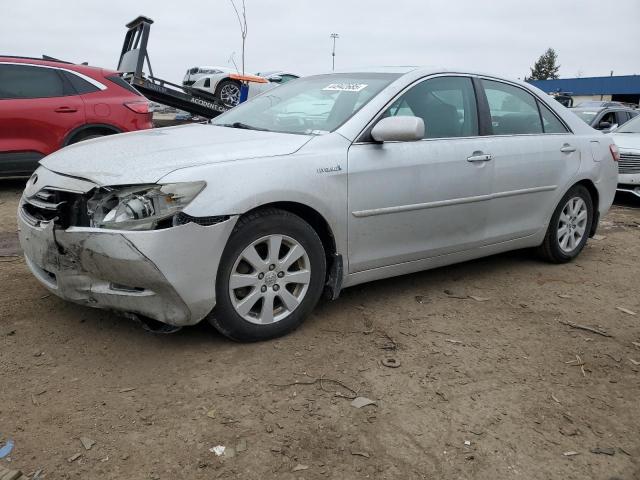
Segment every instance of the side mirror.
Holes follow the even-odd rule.
[[[279,83],[282,81],[282,77],[277,75],[276,75],[269,77],[269,81],[275,83]]]
[[[425,132],[425,126],[422,118],[411,116],[394,116],[384,118],[377,123],[371,131],[371,135],[375,141],[382,142],[396,141],[401,142],[423,140]]]
[[[610,122],[602,121],[598,123],[597,129],[600,130],[607,130],[611,129],[612,126]]]

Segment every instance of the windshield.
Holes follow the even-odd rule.
[[[319,135],[331,132],[338,128],[384,88],[401,75],[396,74],[382,73],[353,73],[320,75],[293,80],[284,85],[269,91],[218,116],[212,123],[216,125],[286,133]]]
[[[640,115],[637,116],[625,123],[614,132],[616,133],[640,133]]]
[[[573,110],[575,114],[588,124],[590,125],[591,123],[598,113],[597,111],[583,111]]]

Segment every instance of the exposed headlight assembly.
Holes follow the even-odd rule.
[[[91,227],[108,229],[149,230],[157,228],[161,225],[171,226],[171,219],[185,208],[205,187],[206,182],[187,182],[183,183],[142,185],[103,188],[97,191],[87,202],[87,208]]]

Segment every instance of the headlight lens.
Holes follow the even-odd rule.
[[[97,228],[137,230],[148,230],[156,228],[160,222],[167,220],[184,209],[205,187],[205,182],[190,182],[159,185],[141,185],[103,189],[99,190],[87,203],[88,213],[91,226]]]

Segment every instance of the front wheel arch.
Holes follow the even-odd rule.
[[[298,327],[311,312],[322,294],[326,265],[322,242],[312,227],[300,217],[287,211],[273,208],[262,208],[242,215],[236,224],[223,252],[216,279],[216,306],[207,319],[221,333],[231,339],[238,341],[252,341],[265,340],[286,334]],[[249,259],[251,265],[263,265],[240,273],[240,276],[252,276],[254,280],[247,285],[249,290],[244,298],[254,300],[247,304],[250,309],[255,304],[260,311],[263,307],[255,298],[272,287],[277,292],[276,278],[270,278],[264,263],[271,255],[271,251],[259,253],[263,260],[258,259],[256,251],[250,258],[242,253],[255,239],[261,244],[265,243],[264,238],[269,235],[286,236],[302,247],[302,253],[309,262],[310,277],[304,282],[291,282],[307,284],[307,289],[303,294],[297,307],[281,319],[263,323],[247,320],[245,312],[238,310],[238,300],[242,303],[243,298],[238,299],[234,297],[236,291],[245,288],[245,284],[231,287],[231,277],[239,264],[239,260]],[[275,260],[268,270],[284,276],[285,282],[289,264],[279,270],[280,260]],[[257,279],[263,284],[259,293]],[[279,289],[285,292],[286,285],[282,284]],[[288,304],[285,300],[281,300],[280,305]],[[282,261],[286,261],[286,251],[284,256]],[[260,276],[255,275],[265,272]]]

